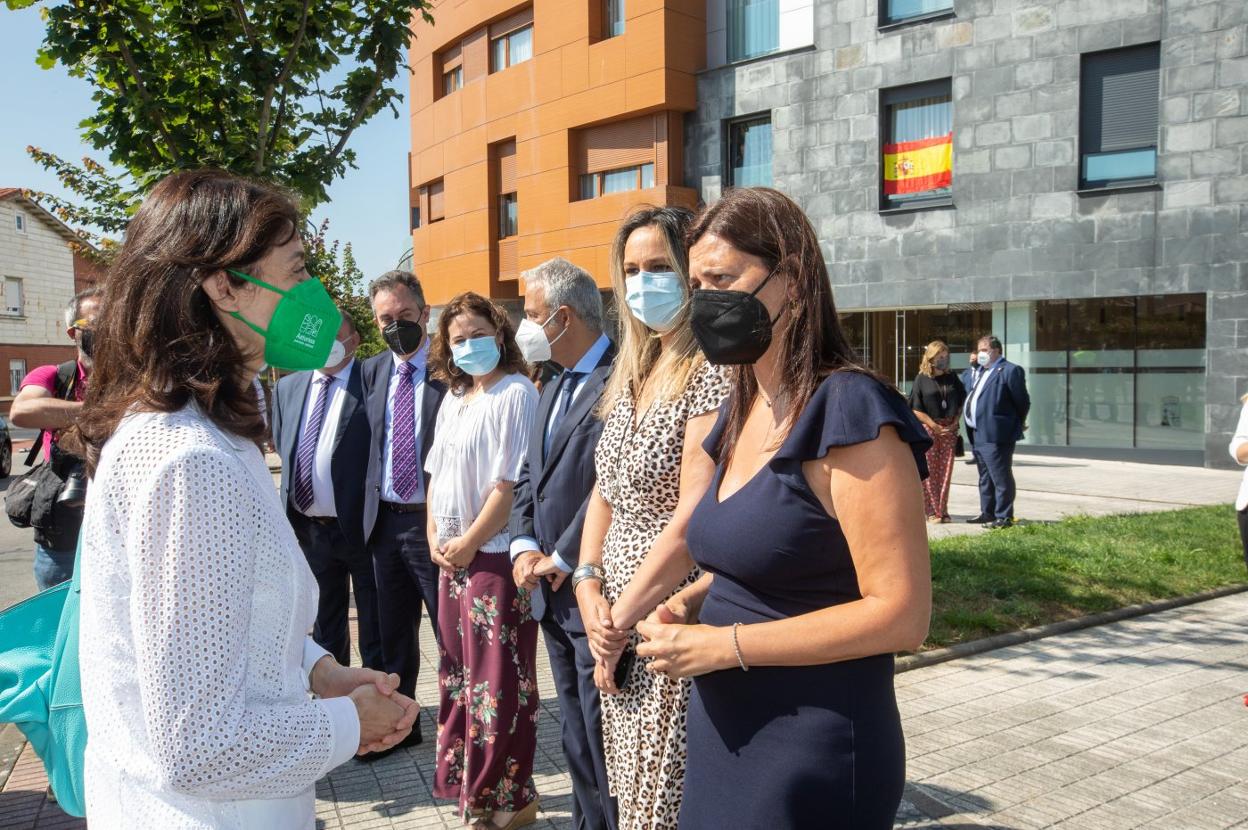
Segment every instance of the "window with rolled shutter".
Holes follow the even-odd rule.
[[[1082,56],[1080,137],[1081,153],[1081,187],[1090,188],[1155,179],[1159,108],[1159,43],[1087,54]]]
[[[427,186],[428,190],[429,205],[428,212],[428,221],[431,223],[443,220],[445,218],[444,207],[444,185],[442,179],[431,183]]]

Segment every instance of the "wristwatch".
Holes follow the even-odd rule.
[[[587,580],[596,580],[605,583],[605,571],[600,565],[594,564],[584,564],[579,566],[572,572],[572,583],[574,592],[580,583]]]

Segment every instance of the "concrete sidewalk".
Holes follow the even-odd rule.
[[[909,780],[897,827],[1102,830],[1137,828],[1189,830],[1248,826],[1248,712],[1242,699],[1248,688],[1248,593],[1190,606],[899,674],[896,685],[907,738]],[[434,762],[432,740],[373,764],[349,762],[318,784],[318,828],[458,828],[453,806],[434,804],[430,794]],[[544,809],[537,828],[570,828],[569,785],[558,744],[558,710],[544,669],[536,778]],[[42,801],[42,772],[27,750],[0,796],[0,826],[8,829],[82,827]],[[423,733],[432,739],[436,676],[426,659],[417,690],[427,708],[422,714]],[[431,646],[427,627],[421,641]]]
[[[1016,518],[1021,521],[1052,521],[1072,515],[1103,515],[1170,510],[1193,506],[1234,502],[1243,473],[1237,470],[1215,470],[1196,467],[1018,454],[1013,461],[1017,488]],[[929,537],[936,538],[958,534],[988,532],[982,526],[965,524],[965,519],[979,515],[979,500],[976,468],[959,458],[955,464],[949,503],[953,523],[929,526]]]

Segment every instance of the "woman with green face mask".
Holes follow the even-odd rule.
[[[267,433],[251,384],[262,363],[289,370],[320,369],[329,358],[341,317],[326,290],[306,271],[297,208],[282,192],[214,170],[173,174],[158,184],[135,216],[110,273],[96,327],[95,371],[77,430],[94,481],[83,524],[80,660],[88,742],[85,771],[87,819],[102,826],[195,826],[303,830],[314,826],[315,781],[355,754],[389,748],[407,736],[419,710],[415,702],[395,692],[398,676],[341,666],[306,635],[315,619],[318,589],[286,517],[258,445]]]

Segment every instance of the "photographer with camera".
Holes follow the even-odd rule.
[[[86,489],[83,460],[58,447],[59,434],[78,419],[92,366],[93,325],[99,304],[99,288],[91,287],[76,294],[65,308],[67,336],[77,345],[77,359],[60,364],[40,366],[27,374],[11,407],[10,420],[17,427],[41,429],[26,463],[32,467],[41,447],[51,475],[27,476],[31,500],[29,523],[35,530],[34,576],[40,591],[71,578]],[[11,486],[11,491],[19,486],[16,480]]]

